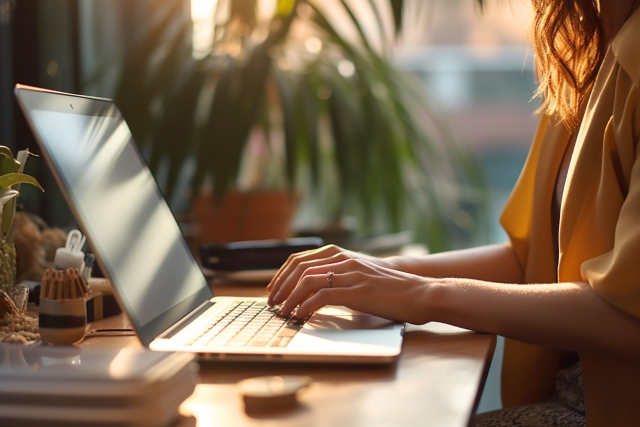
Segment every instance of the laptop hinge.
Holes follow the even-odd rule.
[[[171,338],[198,317],[215,304],[216,303],[209,300],[203,303],[198,307],[187,315],[175,323],[169,328],[156,338]]]

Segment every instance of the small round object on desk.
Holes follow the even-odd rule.
[[[257,410],[261,411],[268,410],[275,410],[293,407],[297,405],[296,393],[311,384],[312,380],[309,376],[266,376],[246,379],[238,383],[239,392],[242,396],[247,410],[252,411]]]

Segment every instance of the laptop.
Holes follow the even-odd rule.
[[[400,354],[404,324],[336,306],[325,307],[304,321],[280,317],[267,303],[266,298],[215,297],[200,267],[190,251],[177,223],[156,182],[133,140],[128,126],[112,100],[63,93],[16,84],[15,91],[19,104],[76,219],[86,236],[102,270],[112,282],[117,300],[129,319],[142,343],[153,350],[194,352],[206,360],[319,362],[336,363],[390,363]]]

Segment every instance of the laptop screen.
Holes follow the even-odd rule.
[[[175,321],[213,295],[151,173],[134,144],[130,131],[117,108],[110,101],[19,89],[18,95],[31,123],[80,223],[98,259],[112,280],[120,298],[137,329],[146,344]]]

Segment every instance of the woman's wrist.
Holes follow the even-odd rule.
[[[438,280],[426,277],[417,277],[418,283],[411,295],[408,307],[411,307],[411,316],[408,322],[416,324],[424,324],[429,322],[438,320],[437,308],[438,306],[437,301],[441,292]]]
[[[412,269],[410,267],[415,261],[411,258],[404,256],[396,255],[398,256],[393,256],[384,258],[380,258],[380,265],[384,267],[398,271],[412,273]]]
[[[424,308],[427,321],[434,321],[445,322],[449,320],[447,314],[452,310],[448,303],[451,289],[451,283],[446,279],[441,279],[426,277],[423,279],[425,283],[422,294],[422,305]]]

